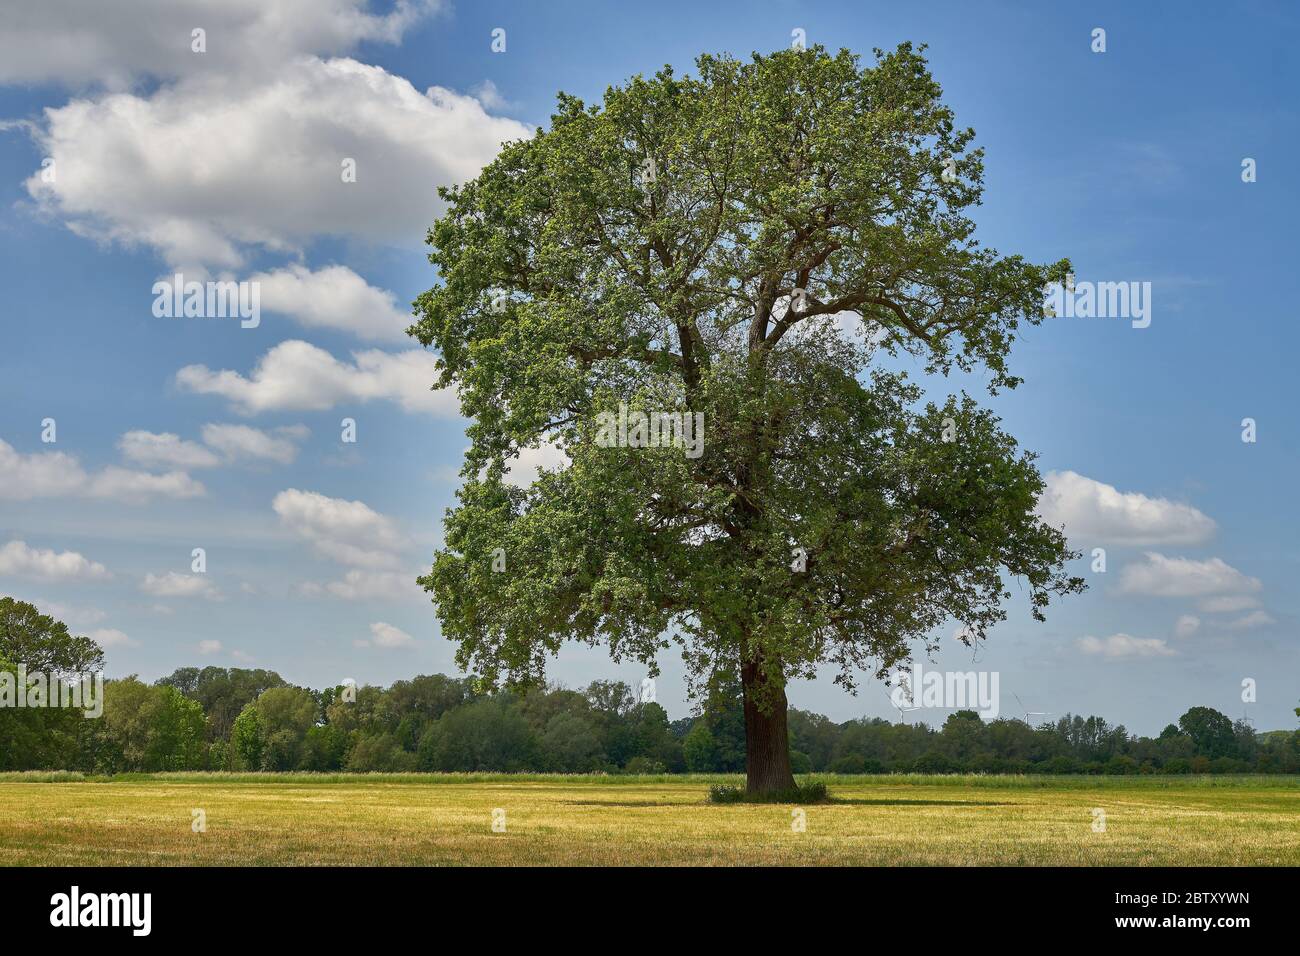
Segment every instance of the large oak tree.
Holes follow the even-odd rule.
[[[966,395],[928,403],[892,359],[910,352],[932,372],[983,368],[992,391],[1018,384],[1005,362],[1018,327],[1041,321],[1044,285],[1064,279],[1070,264],[1038,265],[979,246],[966,211],[982,194],[982,154],[955,124],[921,53],[905,44],[864,68],[852,53],[792,49],[743,61],[704,55],[694,77],[664,71],[608,90],[599,106],[562,94],[550,128],[506,147],[476,180],[442,193],[449,209],[428,234],[441,283],[418,299],[413,335],[440,355],[440,386],[456,386],[472,426],[458,503],[445,518],[445,547],[421,582],[435,597],[444,635],[458,643],[458,662],[488,681],[535,682],[565,640],[606,645],[614,658],[653,664],[660,651],[679,644],[697,690],[738,682],[743,689],[749,791],[791,789],[785,684],[829,662],[849,689],[862,669],[883,677],[947,621],[959,621],[972,643],[1006,615],[1007,576],[1024,580],[1036,618],[1052,596],[1083,588],[1063,567],[1072,556],[1061,534],[1034,516],[1043,479],[995,418]],[[600,415],[620,406],[704,415],[704,454],[689,458],[682,447],[603,447]],[[508,481],[512,456],[543,444],[561,449],[569,459],[523,488]]]

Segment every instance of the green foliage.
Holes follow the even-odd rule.
[[[265,739],[261,716],[255,705],[251,703],[245,706],[233,723],[231,734],[231,745],[236,765],[235,769],[246,770],[260,770],[262,766],[262,758],[265,748]]]
[[[705,772],[714,770],[718,764],[717,747],[711,732],[705,723],[697,723],[688,733],[683,743],[683,749],[686,768],[691,772]]]
[[[418,298],[412,334],[438,352],[438,386],[457,388],[470,436],[457,503],[444,520],[445,544],[421,584],[434,595],[444,635],[458,644],[457,664],[491,686],[541,686],[546,660],[569,640],[608,647],[613,658],[654,666],[658,653],[677,642],[694,691],[740,676],[754,713],[785,714],[785,684],[831,662],[849,687],[863,669],[881,676],[950,619],[962,621],[975,642],[1006,616],[1007,576],[1020,578],[1037,619],[1052,597],[1084,588],[1063,566],[1073,557],[1062,534],[1035,516],[1043,478],[996,417],[965,395],[926,400],[919,386],[881,366],[904,353],[920,359],[928,372],[985,369],[991,392],[1018,384],[1006,361],[1018,330],[1041,321],[1043,286],[1066,278],[1068,261],[1039,266],[979,245],[967,211],[981,200],[983,164],[971,130],[958,128],[920,52],[907,43],[866,67],[849,51],[787,50],[746,60],[702,55],[694,77],[665,70],[609,88],[596,106],[561,93],[549,129],[507,146],[472,182],[440,192],[449,206],[427,237],[441,283]],[[607,415],[628,408],[704,422],[701,447],[609,447]],[[563,449],[568,462],[521,489],[503,480],[512,457],[545,442]],[[725,729],[711,725],[712,757],[698,734],[687,752],[728,765],[738,756]],[[864,335],[848,334],[836,320],[859,315]],[[778,752],[785,739],[756,744]]]
[[[488,698],[476,701],[446,713],[431,726],[419,745],[419,767],[424,770],[463,771],[500,770],[510,772],[525,770],[535,765],[537,746],[535,735],[522,714],[505,700]]]
[[[94,771],[110,773],[129,771],[154,772],[158,771],[196,769],[203,766],[206,754],[204,743],[205,716],[198,702],[186,698],[173,687],[143,684],[134,675],[125,679],[106,682],[103,715],[99,720],[89,720]]]
[[[172,674],[159,680],[159,684],[174,687],[187,697],[199,702],[207,716],[207,732],[209,740],[228,739],[234,722],[245,706],[254,701],[267,689],[285,685],[283,679],[275,672],[258,669],[224,668],[212,666],[200,669],[192,667],[180,668]]]
[[[0,770],[11,771],[76,765],[79,761],[79,737],[82,721],[80,712],[49,708],[19,708],[12,706],[0,706]],[[0,672],[7,674],[15,695],[19,692],[18,680],[19,674],[18,665],[0,652]],[[31,687],[30,674],[26,686]]]
[[[1226,715],[1207,707],[1193,707],[1179,719],[1179,728],[1191,739],[1197,755],[1209,758],[1237,756],[1237,744],[1232,721]]]
[[[103,654],[101,649],[91,638],[71,636],[65,624],[39,612],[32,604],[9,597],[0,597],[0,658],[26,667],[29,672],[39,672],[49,675],[66,675],[103,671]]]

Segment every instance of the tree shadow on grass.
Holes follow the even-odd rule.
[[[853,798],[837,797],[833,795],[828,800],[828,804],[859,805],[899,806],[925,806],[984,807],[1015,806],[1022,805],[1014,802],[923,799],[889,798]]]

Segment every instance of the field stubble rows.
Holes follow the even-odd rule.
[[[0,860],[9,865],[1278,865],[1300,865],[1300,777],[1176,778],[824,777],[834,801],[816,805],[712,805],[706,799],[709,783],[739,779],[713,776],[661,777],[584,777],[483,775],[238,775],[174,774],[97,780],[58,775],[0,775]],[[492,829],[496,810],[504,811],[504,833]],[[206,831],[194,832],[195,810],[202,810]],[[1098,810],[1104,813],[1104,831],[1097,830]]]

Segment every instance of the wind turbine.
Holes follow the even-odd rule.
[[[1027,710],[1018,695],[1012,693],[1021,708],[1025,710],[1025,720],[1026,724],[1033,726],[1030,718],[1034,716],[1052,716],[1053,712],[1032,712]]]
[[[903,722],[903,714],[922,709],[920,706],[915,705],[910,692],[910,687],[908,688],[909,692],[907,699],[912,705],[905,707],[895,700],[893,695],[891,694],[882,687],[882,691],[884,691],[892,706],[899,711],[900,717],[900,722]]]

